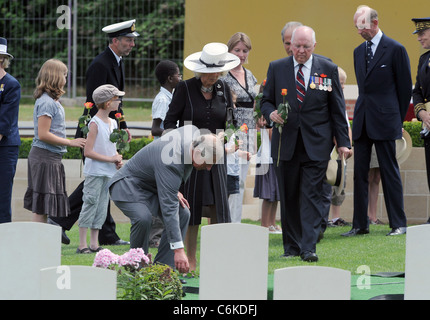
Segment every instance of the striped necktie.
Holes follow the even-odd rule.
[[[296,78],[296,84],[297,98],[299,105],[299,107],[301,107],[303,103],[306,91],[305,89],[305,85],[304,76],[302,70],[303,64],[300,64],[299,67]]]
[[[373,52],[371,48],[372,44],[373,44],[372,41],[367,41],[366,46],[366,64],[367,68],[369,67],[371,60],[372,62],[373,56]]]

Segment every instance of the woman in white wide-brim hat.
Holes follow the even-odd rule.
[[[21,142],[18,129],[18,118],[19,104],[21,93],[21,88],[19,82],[5,70],[9,67],[10,62],[14,57],[7,52],[7,40],[4,38],[0,38],[0,109],[2,113],[0,121],[0,174],[2,177],[2,192],[0,192],[0,223],[11,222],[11,202],[13,182],[18,158],[19,146]]]
[[[227,84],[218,78],[229,70],[239,65],[240,61],[238,57],[228,52],[227,45],[220,43],[209,43],[204,46],[202,51],[191,54],[184,60],[184,66],[194,72],[195,76],[178,84],[174,92],[170,106],[164,121],[164,129],[175,129],[178,121],[180,126],[191,123],[201,129],[206,129],[215,134],[226,128],[226,123],[233,123],[233,104],[231,91]],[[231,221],[228,202],[226,165],[223,161],[214,165],[210,171],[198,171],[194,169],[190,177],[181,191],[190,205],[191,216],[187,236],[187,253],[190,265],[190,270],[196,270],[196,250],[198,230],[202,216],[211,217],[211,223],[223,223]]]

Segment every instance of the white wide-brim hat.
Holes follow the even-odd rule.
[[[7,42],[6,38],[0,37],[0,55],[4,55],[9,56],[12,60],[14,57],[12,55],[7,52]]]
[[[410,154],[412,149],[412,142],[411,138],[409,134],[406,130],[403,130],[403,134],[401,139],[397,139],[396,142],[396,158],[398,162],[398,164],[402,164],[405,160],[406,161]]]
[[[343,191],[345,187],[346,165],[346,161],[343,156],[338,160],[338,154],[335,148],[332,153],[332,157],[329,161],[326,173],[326,182],[334,187],[334,191],[336,195],[340,195],[342,191]]]
[[[217,43],[209,43],[204,46],[202,51],[194,53],[188,56],[184,61],[184,66],[191,71],[201,73],[212,73],[223,72],[228,71],[234,68],[240,64],[240,59],[235,55],[228,52],[228,48],[225,44],[221,43]]]

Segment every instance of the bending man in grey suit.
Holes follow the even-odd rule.
[[[204,132],[191,125],[187,125],[170,131],[140,150],[114,175],[109,184],[111,198],[117,206],[131,221],[130,247],[134,248],[141,247],[147,254],[149,245],[149,236],[152,220],[152,215],[159,215],[163,221],[165,227],[154,262],[163,263],[175,268],[181,272],[187,272],[189,267],[188,260],[184,250],[183,240],[187,229],[190,215],[188,202],[178,190],[182,184],[187,180],[194,166],[198,170],[210,170],[213,164],[220,160],[224,154],[223,144],[219,138],[209,132]]]

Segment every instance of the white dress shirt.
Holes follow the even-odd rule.
[[[120,64],[120,60],[121,62],[122,57],[117,55],[112,49],[109,45],[109,48],[112,52],[117,61],[119,67]]]
[[[313,56],[312,54],[310,57],[303,65],[302,71],[303,73],[305,84],[305,89],[306,91],[309,83],[309,82],[311,71]],[[294,66],[295,78],[297,77],[297,73],[299,69],[299,64],[293,56]]]
[[[381,30],[379,30],[377,34],[371,39],[372,42],[371,49],[374,57],[377,48],[381,39],[381,38],[383,34]]]

